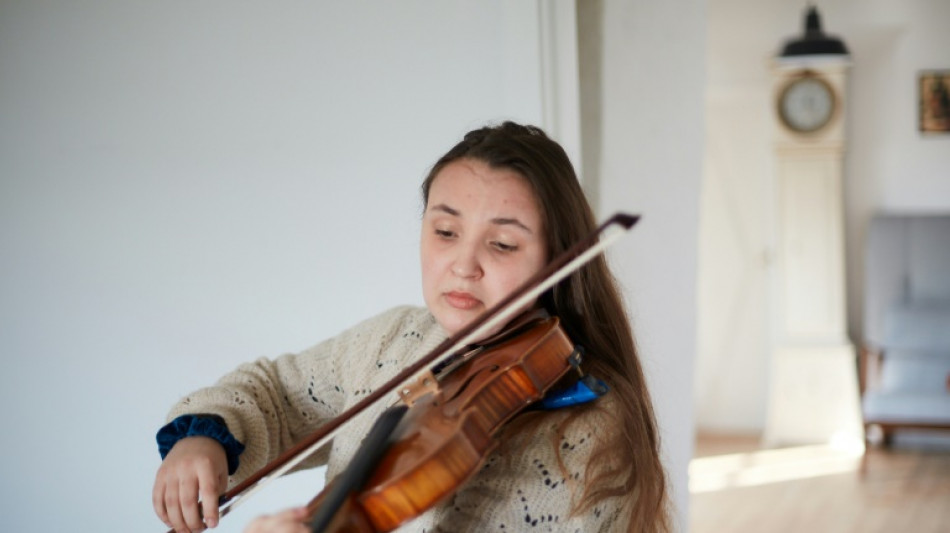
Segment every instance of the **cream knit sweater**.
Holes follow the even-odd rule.
[[[446,338],[444,333],[426,308],[398,307],[370,319],[304,352],[248,363],[220,379],[215,386],[202,389],[182,399],[169,413],[169,420],[184,414],[210,413],[223,417],[233,435],[246,446],[230,485],[238,483],[306,435],[389,380],[412,361],[426,354]],[[492,453],[472,480],[446,502],[400,527],[399,532],[528,531],[585,532],[618,530],[618,502],[608,501],[579,516],[571,516],[572,501],[582,490],[585,465],[598,431],[604,430],[602,421],[571,425],[570,434],[554,435],[557,414],[542,426],[542,434],[515,436],[531,442],[513,442],[514,448],[524,450],[516,456]],[[326,464],[328,481],[344,469],[377,416],[387,407],[381,404],[345,426],[329,446],[307,461],[307,466]],[[559,447],[567,475],[559,468],[555,447]]]

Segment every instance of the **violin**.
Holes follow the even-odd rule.
[[[395,426],[392,438],[369,436],[351,464],[356,466],[356,473],[371,463],[374,469],[370,476],[345,471],[340,478],[357,477],[352,483],[361,487],[332,504],[325,503],[324,491],[308,504],[312,531],[353,532],[390,531],[438,504],[453,493],[477,472],[484,459],[497,445],[496,435],[507,421],[540,398],[574,366],[579,364],[579,354],[555,317],[533,319],[489,345],[479,347],[480,353],[441,378],[437,387],[430,389],[393,414]],[[320,514],[321,504],[339,511]],[[380,455],[369,450],[381,445],[385,451]],[[327,491],[338,490],[332,485]]]
[[[401,403],[383,413],[346,471],[307,505],[311,530],[319,532],[383,532],[392,530],[448,498],[476,473],[485,458],[497,445],[496,436],[505,423],[539,399],[573,367],[579,370],[580,354],[561,327],[558,318],[523,313],[539,296],[602,252],[639,220],[639,216],[617,213],[590,235],[569,248],[499,303],[370,394],[224,494],[219,501],[219,513],[222,517],[272,480],[284,474],[331,440],[343,424],[396,390]],[[508,328],[474,348],[476,340],[484,339],[508,323]],[[521,312],[522,319],[513,320]]]

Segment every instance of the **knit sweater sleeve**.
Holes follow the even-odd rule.
[[[201,389],[183,398],[173,407],[168,416],[169,421],[183,414],[209,413],[222,417],[235,438],[245,445],[245,451],[241,454],[239,467],[231,479],[232,485],[241,481],[343,410],[348,402],[345,383],[348,378],[344,369],[353,365],[355,359],[373,358],[371,338],[377,338],[380,333],[395,328],[406,310],[397,308],[370,319],[334,337],[300,353],[283,355],[272,360],[264,358],[242,365],[219,380],[214,386]],[[327,462],[329,447],[324,447],[302,465],[309,468]]]
[[[470,531],[605,532],[621,530],[623,501],[619,498],[603,500],[585,511],[573,512],[584,490],[587,463],[603,431],[611,427],[600,423],[605,420],[595,414],[588,420],[578,419],[562,431],[557,427],[565,412],[556,412],[548,415],[546,420],[533,432],[520,432],[510,436],[498,451],[490,455],[479,473],[441,509],[434,531],[461,532]]]

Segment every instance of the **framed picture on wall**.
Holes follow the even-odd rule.
[[[922,133],[941,133],[950,134],[950,70],[936,70],[934,71],[924,71],[919,74],[918,92],[919,102],[919,128]]]

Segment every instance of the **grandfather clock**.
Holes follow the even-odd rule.
[[[846,85],[850,58],[842,41],[823,34],[817,9],[810,7],[805,15],[805,36],[788,42],[772,66],[775,131],[775,193],[776,267],[772,278],[773,312],[769,399],[764,440],[766,445],[829,442],[863,443],[853,345],[847,337],[846,316],[842,182],[846,135]]]

